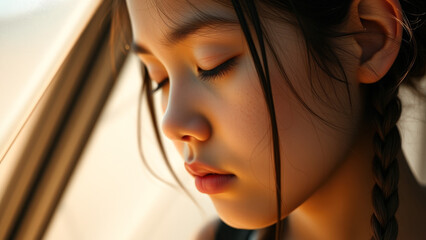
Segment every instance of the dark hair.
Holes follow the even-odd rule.
[[[366,90],[368,106],[371,106],[372,119],[375,129],[375,134],[372,142],[375,156],[372,162],[372,166],[375,183],[372,192],[372,199],[374,211],[371,218],[372,239],[397,239],[398,225],[395,216],[398,206],[398,186],[399,172],[396,158],[401,149],[401,141],[399,131],[396,124],[401,114],[401,105],[397,94],[399,87],[402,82],[415,89],[426,71],[426,25],[425,21],[426,3],[422,0],[401,0],[401,6],[403,10],[403,23],[404,31],[400,49],[397,57],[391,68],[381,80],[376,83],[363,86]],[[335,30],[347,17],[352,0],[330,0],[326,1],[302,0],[266,0],[262,1],[248,0],[231,0],[231,4],[222,0],[215,0],[234,8],[247,41],[260,81],[269,112],[273,143],[276,189],[277,213],[277,222],[273,228],[275,232],[275,238],[279,240],[282,233],[281,208],[282,203],[281,194],[281,167],[279,143],[279,139],[266,52],[267,48],[271,49],[273,59],[278,63],[280,62],[273,45],[265,32],[260,11],[264,5],[269,11],[270,16],[293,24],[299,28],[304,37],[309,58],[324,72],[341,84],[346,84],[349,98],[349,89],[346,76],[335,49],[330,43],[330,39],[360,33],[342,33]],[[142,92],[146,97],[157,140],[162,154],[168,166],[179,185],[186,191],[172,170],[163,147],[158,129],[151,92],[151,83],[145,69]],[[327,121],[319,114],[315,112],[305,103],[295,90],[287,76],[282,65],[277,64],[288,86],[306,109],[332,127],[339,127]],[[120,2],[120,13],[116,16],[127,21],[125,25],[130,26],[124,0]],[[256,38],[251,35],[250,29],[254,30]],[[290,17],[283,13],[290,13]],[[319,83],[310,83],[314,86]],[[146,165],[145,158],[141,155]]]

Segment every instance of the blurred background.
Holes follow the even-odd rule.
[[[182,161],[168,141],[165,140],[172,165],[177,173],[201,207],[197,208],[187,195],[177,187],[170,187],[153,177],[142,162],[138,152],[137,127],[138,98],[141,81],[137,57],[130,53],[119,76],[119,80],[103,111],[86,148],[48,229],[44,239],[188,239],[207,221],[215,217],[214,209],[208,198],[196,191],[192,179],[184,171]],[[24,135],[22,129],[55,74],[96,9],[100,5],[100,0],[16,0],[12,1],[0,0],[0,193],[0,199],[3,194],[25,140],[16,140],[18,135]],[[419,181],[426,185],[426,104],[406,89],[401,89],[401,96],[404,104],[400,127],[402,131],[403,147],[412,168]],[[157,150],[157,145],[153,137],[151,124],[144,108],[142,120],[143,148],[149,164],[165,181],[175,184]]]

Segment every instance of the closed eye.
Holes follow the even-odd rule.
[[[199,78],[205,81],[209,81],[223,76],[231,70],[236,65],[237,61],[237,57],[235,57],[228,60],[214,68],[209,70],[204,70],[200,68],[198,68]]]
[[[206,81],[214,80],[215,79],[223,76],[227,73],[232,70],[232,68],[236,65],[237,61],[237,57],[235,57],[228,60],[214,68],[209,70],[205,70],[200,68],[198,68],[199,79]],[[156,87],[151,91],[152,94],[158,91],[168,83],[169,83],[169,79],[165,77],[165,79],[158,83]]]

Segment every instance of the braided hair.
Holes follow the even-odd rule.
[[[398,232],[398,225],[395,216],[398,206],[398,184],[399,176],[398,163],[396,158],[401,148],[401,140],[398,128],[396,124],[401,114],[401,104],[397,94],[399,88],[395,88],[394,79],[388,74],[380,81],[375,86],[371,86],[374,92],[372,96],[373,115],[373,119],[375,130],[373,141],[374,157],[372,163],[373,174],[375,182],[372,192],[372,199],[374,212],[371,218],[371,223],[373,235],[372,240],[391,239],[396,239]]]
[[[401,138],[397,125],[396,125],[401,115],[401,104],[398,94],[399,87],[403,79],[409,87],[415,88],[420,80],[425,74],[426,65],[425,60],[426,55],[425,48],[426,39],[425,6],[425,2],[415,1],[401,1],[401,5],[404,11],[406,24],[400,51],[396,60],[389,72],[378,82],[369,86],[369,90],[370,94],[369,98],[372,104],[373,120],[375,131],[373,142],[374,156],[372,164],[373,174],[375,182],[372,192],[372,199],[374,212],[371,217],[372,240],[393,240],[397,238],[398,232],[398,224],[395,215],[399,205],[398,190],[399,172],[397,156],[401,150]]]

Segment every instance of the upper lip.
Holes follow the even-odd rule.
[[[227,175],[231,174],[220,170],[219,170],[207,165],[196,161],[190,164],[186,163],[185,164],[185,168],[189,173],[195,177],[196,176],[202,177],[209,174],[218,174]]]

